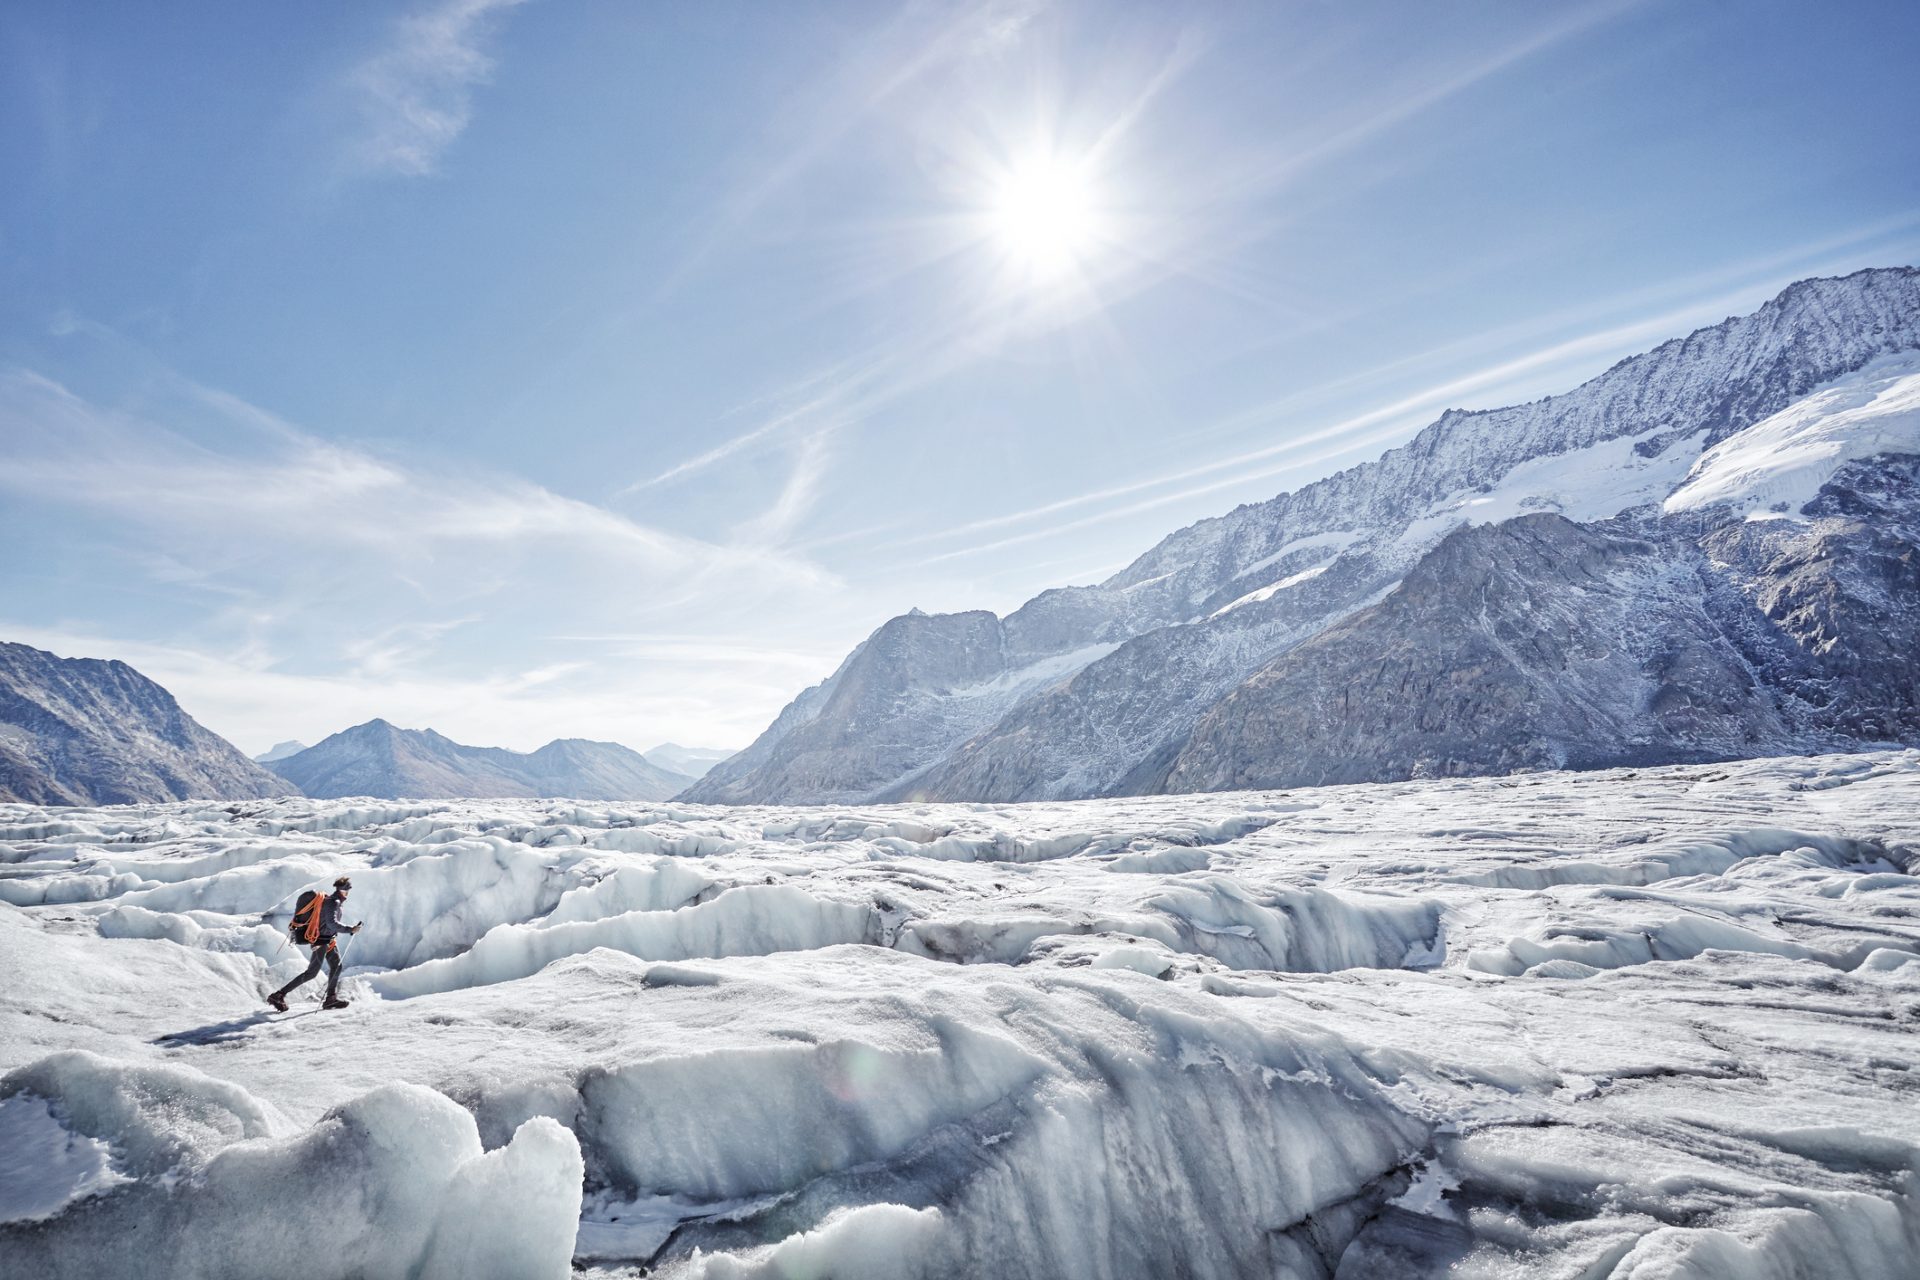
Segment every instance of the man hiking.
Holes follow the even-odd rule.
[[[338,997],[337,988],[342,966],[335,937],[342,930],[357,935],[362,925],[343,925],[338,917],[352,886],[349,878],[342,876],[334,881],[334,891],[326,896],[312,890],[303,895],[290,926],[295,941],[311,947],[312,959],[305,971],[268,997],[268,1002],[276,1011],[287,1012],[286,995],[316,976],[324,962],[329,968],[329,979],[323,1009],[345,1008],[349,1002]]]

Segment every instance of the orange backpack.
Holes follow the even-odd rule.
[[[308,890],[302,894],[290,925],[290,932],[294,941],[312,946],[319,941],[322,913],[323,896],[315,890]]]

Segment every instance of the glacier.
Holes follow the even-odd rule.
[[[265,800],[83,808],[0,804],[0,1276],[724,1277],[1022,1275],[1085,1277],[1912,1277],[1920,1259],[1920,751],[1887,750],[1715,764],[1062,802],[713,807],[680,802]],[[345,1011],[321,1012],[304,988],[289,1015],[270,1014],[262,996],[301,967],[284,929],[296,894],[345,872],[355,878]]]
[[[1909,351],[1877,359],[1704,452],[1683,483],[1663,501],[1665,511],[1692,511],[1718,503],[1749,519],[1767,512],[1792,518],[1816,497],[1823,482],[1843,463],[1882,454],[1920,454],[1920,352]]]

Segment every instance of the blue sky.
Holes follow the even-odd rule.
[[[0,42],[0,636],[74,655],[122,657],[171,687],[195,716],[251,751],[380,715],[467,741],[530,748],[556,735],[741,746],[880,621],[907,608],[1009,610],[1042,587],[1101,579],[1177,527],[1376,455],[1451,406],[1486,407],[1566,389],[1633,351],[1755,305],[1796,277],[1920,261],[1920,8],[1908,3],[1535,3],[767,4],[459,0],[410,6],[15,3]]]

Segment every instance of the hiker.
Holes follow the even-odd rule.
[[[360,930],[361,924],[343,925],[338,917],[352,886],[349,878],[342,876],[334,881],[334,892],[327,895],[311,890],[302,896],[290,927],[294,940],[312,948],[312,959],[305,971],[268,997],[268,1002],[276,1011],[287,1012],[286,995],[316,976],[324,962],[329,967],[329,980],[323,1009],[345,1008],[349,1002],[338,997],[337,990],[342,965],[335,936],[342,930],[356,935]]]

